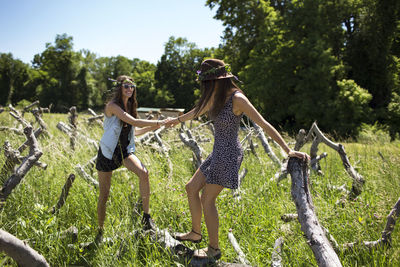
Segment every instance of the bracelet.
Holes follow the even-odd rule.
[[[184,122],[182,120],[181,122],[179,115],[177,118],[180,123]]]

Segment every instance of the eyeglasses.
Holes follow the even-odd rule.
[[[130,89],[130,88],[134,90],[136,87],[134,84],[124,84],[123,87],[125,89]]]

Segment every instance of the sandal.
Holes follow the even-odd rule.
[[[188,233],[194,233],[200,236],[200,239],[196,239],[184,238],[181,236],[186,235],[186,233],[182,234],[181,233],[173,235],[173,238],[179,241],[189,241],[195,243],[200,243],[202,240],[202,234],[201,234],[197,232],[192,229],[191,232]]]
[[[205,259],[209,258],[212,259],[217,260],[221,258],[221,250],[218,248],[214,248],[209,245],[207,246],[209,247],[205,248],[196,250],[195,249],[193,257],[199,259]]]

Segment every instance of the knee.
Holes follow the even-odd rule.
[[[196,189],[195,186],[194,187],[191,183],[187,183],[185,187],[185,189],[188,195],[191,195],[198,194],[199,190]]]
[[[204,194],[202,194],[200,198],[203,208],[205,207],[205,208],[215,205],[215,198],[212,198]]]
[[[139,179],[143,180],[144,181],[149,181],[149,173],[147,169],[144,169],[139,175]]]

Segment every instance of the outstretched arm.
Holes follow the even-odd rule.
[[[135,131],[135,136],[138,136],[146,133],[150,131],[156,130],[156,129],[160,128],[160,125],[156,126],[149,126],[141,128],[137,128]]]
[[[154,126],[154,127],[165,124],[166,120],[153,120],[137,119],[133,117],[128,113],[126,112],[119,106],[116,103],[110,102],[106,105],[105,112],[107,116],[110,116],[114,115],[116,116],[121,120],[133,126],[139,127]]]
[[[166,126],[168,127],[170,126],[174,126],[185,121],[194,119],[195,117],[195,109],[193,109],[188,112],[184,114],[172,119],[168,122],[166,122]],[[207,110],[208,109],[204,109],[198,114],[200,115],[204,114]]]
[[[243,113],[249,117],[253,122],[257,124],[274,140],[281,146],[290,157],[308,158],[309,157],[306,153],[295,151],[290,148],[276,129],[261,116],[261,115],[254,107],[244,94],[240,93],[234,94],[233,103],[233,110],[235,114],[239,114]]]

